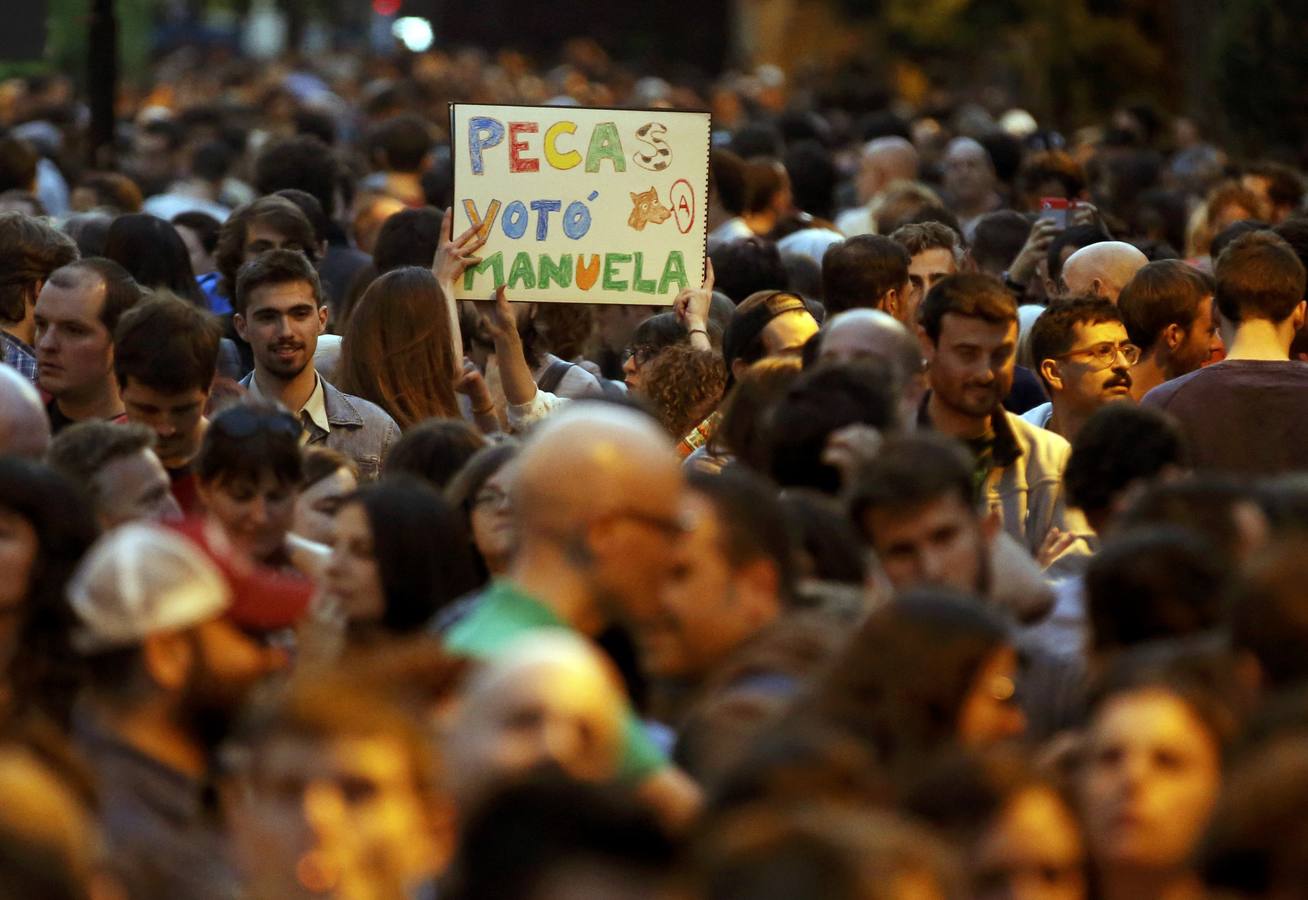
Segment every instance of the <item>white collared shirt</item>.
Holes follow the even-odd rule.
[[[301,409],[291,411],[302,423],[306,414],[311,423],[325,433],[330,433],[331,429],[325,410],[325,392],[322,378],[315,373],[315,387]],[[250,383],[247,390],[250,397],[260,400],[267,399],[259,388],[257,376],[250,378]],[[306,444],[311,436],[307,428],[301,434],[300,444]]]

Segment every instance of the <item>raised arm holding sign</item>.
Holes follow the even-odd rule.
[[[454,233],[475,234],[480,244],[477,262],[467,268],[454,286],[456,298],[483,300],[504,286],[519,300],[597,303],[672,304],[680,292],[701,282],[704,273],[710,115],[702,112],[453,104],[451,108],[451,136],[454,171]]]

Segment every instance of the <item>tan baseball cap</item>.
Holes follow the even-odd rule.
[[[229,586],[213,563],[185,537],[160,526],[132,523],[117,528],[99,539],[82,561],[69,584],[67,597],[80,623],[73,636],[74,647],[87,654],[135,645],[151,634],[187,629],[224,615],[233,601]]]

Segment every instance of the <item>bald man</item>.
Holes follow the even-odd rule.
[[[522,450],[510,490],[518,546],[507,576],[493,584],[464,620],[456,624],[445,637],[449,650],[479,658],[497,658],[513,640],[541,629],[568,629],[593,639],[610,625],[623,625],[635,633],[659,615],[659,592],[670,574],[677,542],[682,535],[683,472],[670,440],[652,419],[638,412],[609,404],[582,402],[568,405],[538,426]],[[636,784],[669,820],[678,820],[693,810],[699,798],[695,786],[672,768],[633,714],[628,714],[619,776]]]
[[[837,220],[837,228],[847,237],[875,232],[870,210],[871,203],[892,183],[899,181],[914,181],[918,178],[919,162],[918,152],[911,142],[900,136],[886,136],[869,141],[864,147],[860,159],[860,168],[855,182],[859,206],[841,213]]]
[[[44,456],[51,439],[50,424],[39,394],[33,385],[12,366],[0,364],[0,455],[12,455],[39,460]]]
[[[927,386],[921,349],[917,339],[901,322],[884,311],[860,308],[845,311],[830,318],[821,331],[817,358],[819,362],[846,363],[869,359],[879,359],[889,363],[902,380],[904,392],[900,421],[912,423]]]
[[[1103,297],[1115,303],[1122,290],[1135,274],[1148,263],[1148,259],[1139,249],[1128,243],[1117,241],[1104,241],[1087,246],[1073,253],[1067,260],[1063,267],[1061,278],[1065,287],[1064,297],[1092,296]]]

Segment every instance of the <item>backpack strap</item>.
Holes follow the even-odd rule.
[[[537,382],[538,389],[550,393],[556,393],[558,387],[570,369],[574,368],[574,364],[563,360],[556,360],[550,364]]]

